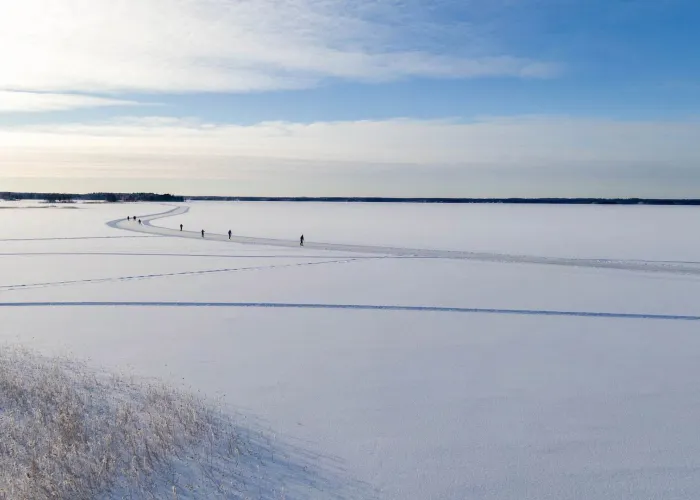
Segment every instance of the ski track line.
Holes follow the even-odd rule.
[[[49,256],[109,256],[130,257],[134,256],[143,257],[193,257],[216,258],[257,259],[328,259],[330,255],[266,255],[246,254],[242,255],[232,254],[197,254],[175,253],[145,253],[123,252],[0,252],[0,256],[32,257]],[[369,259],[378,259],[384,257],[372,256],[339,256],[339,258],[344,258],[356,260]],[[415,257],[395,257],[411,259]]]
[[[223,273],[253,271],[268,270],[273,269],[332,264],[342,264],[354,262],[356,258],[345,258],[341,259],[316,262],[308,262],[288,264],[276,264],[260,266],[189,271],[140,275],[100,278],[91,278],[79,280],[71,280],[51,282],[8,285],[0,285],[0,291],[8,291],[21,290],[83,284],[89,284],[150,279],[169,277],[200,275]]]
[[[700,268],[695,266],[672,264],[667,261],[618,260],[608,259],[590,259],[555,257],[550,257],[451,250],[412,249],[408,248],[342,244],[305,242],[304,249],[308,249],[365,254],[377,254],[394,257],[433,258],[478,261],[482,262],[550,265],[581,268],[593,268],[660,273],[683,274],[700,276]],[[190,209],[186,206],[178,206],[168,211],[141,217],[142,225],[122,219],[111,221],[106,224],[114,228],[155,235],[195,239],[202,240],[200,232],[184,231],[151,225],[151,222],[158,219],[186,214]],[[205,240],[264,246],[299,248],[298,242],[289,240],[240,236],[234,236],[229,240],[226,234],[207,233]]]
[[[358,304],[327,304],[305,303],[245,302],[195,302],[137,301],[86,301],[82,302],[60,301],[48,301],[44,302],[0,302],[0,308],[27,307],[172,307],[195,308],[256,308],[279,309],[312,309],[390,311],[431,312],[532,316],[588,317],[593,318],[691,321],[700,321],[700,316],[686,315],[601,312],[553,310],[482,308],[427,306],[380,305]]]
[[[147,238],[153,238],[153,235],[131,236],[124,235],[122,236],[93,236],[71,237],[58,237],[36,238],[29,238],[7,239],[0,239],[0,242],[20,242],[43,241],[51,241],[74,240],[83,240],[106,239],[124,239]]]

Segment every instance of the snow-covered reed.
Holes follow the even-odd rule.
[[[50,358],[22,349],[3,347],[0,354],[0,499],[22,500],[120,498],[237,498],[237,464],[245,447],[230,417],[202,398],[155,383],[134,380],[90,369],[82,363],[63,358]]]

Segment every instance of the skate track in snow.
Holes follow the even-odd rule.
[[[700,276],[700,267],[681,263],[659,261],[567,258],[450,250],[418,249],[394,247],[313,242],[306,240],[303,249],[308,249],[361,254],[379,255],[386,257],[425,258],[435,258],[500,263],[517,263],[620,270],[693,275]],[[186,206],[177,206],[169,211],[139,216],[143,225],[124,219],[120,219],[108,222],[107,225],[113,228],[154,235],[195,239],[202,239],[200,231],[181,231],[154,225],[150,223],[161,218],[172,217],[185,214],[191,209]],[[299,241],[290,240],[232,235],[230,241],[226,234],[211,233],[207,232],[204,239],[211,241],[217,241],[251,245],[295,248],[299,248]]]
[[[700,321],[700,316],[692,315],[657,314],[645,313],[627,313],[583,311],[516,309],[476,308],[429,306],[381,305],[359,304],[326,304],[304,303],[248,302],[179,302],[157,301],[87,301],[83,302],[71,301],[46,301],[42,302],[0,302],[0,309],[8,308],[59,307],[163,307],[186,308],[254,308],[277,309],[307,309],[340,310],[395,311],[450,313],[485,314],[531,316],[550,316],[602,318],[642,320]]]

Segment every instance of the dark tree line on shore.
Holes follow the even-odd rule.
[[[302,202],[332,202],[411,203],[474,204],[548,204],[559,205],[566,204],[591,205],[700,205],[700,199],[629,198],[444,198],[428,197],[424,198],[376,197],[292,197],[230,196],[197,196],[187,197],[168,194],[144,193],[113,193],[109,192],[84,194],[40,193],[0,192],[0,200],[45,200],[52,203],[69,203],[75,201],[136,202],[183,202],[187,200],[200,201],[258,201],[281,202],[287,201]]]
[[[76,201],[102,201],[114,203],[119,202],[140,202],[144,201],[151,202],[181,202],[186,199],[181,196],[177,196],[170,194],[142,193],[113,193],[109,192],[103,193],[77,194],[55,193],[29,193],[7,192],[0,192],[0,199],[5,200],[42,200],[51,203],[68,203]]]

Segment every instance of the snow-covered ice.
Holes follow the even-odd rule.
[[[700,226],[700,210],[691,206],[631,206],[577,205],[445,204],[250,202],[233,202],[225,205],[215,202],[194,202],[190,212],[180,217],[162,219],[157,225],[178,229],[180,223],[195,231],[202,229],[223,234],[229,229],[240,235],[296,240],[304,233],[308,242],[324,242],[514,254],[560,257],[673,260],[700,260],[700,232],[693,230]]]
[[[270,471],[286,481],[290,498],[464,499],[590,499],[693,498],[700,492],[700,438],[696,430],[700,409],[700,395],[695,386],[700,373],[700,264],[699,209],[692,207],[491,206],[252,203],[187,203],[188,212],[152,221],[152,225],[221,234],[290,240],[273,245],[154,235],[150,226],[127,226],[143,233],[107,226],[108,221],[165,212],[174,208],[157,204],[76,204],[74,208],[17,208],[28,204],[2,203],[0,211],[0,341],[29,346],[50,354],[72,354],[95,366],[164,379],[218,398],[234,413],[257,424],[282,455],[293,446],[295,455]],[[460,251],[461,255],[382,253],[377,247]],[[539,262],[472,259],[469,252],[540,258]],[[581,262],[577,259],[604,259],[616,267]],[[314,243],[342,244],[334,252]],[[304,476],[304,466],[327,472]],[[304,233],[310,246],[298,247],[299,234]]]

